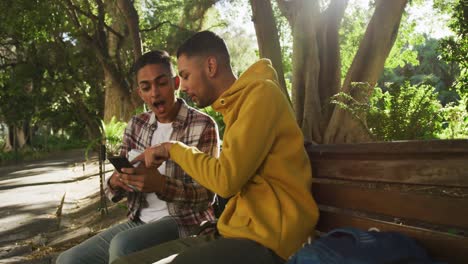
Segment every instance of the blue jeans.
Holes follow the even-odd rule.
[[[171,217],[165,217],[157,221],[149,223],[144,223],[140,221],[129,221],[112,227],[61,253],[57,260],[57,264],[84,263],[110,263],[119,257],[157,245],[166,242],[179,238],[178,228],[176,222]]]

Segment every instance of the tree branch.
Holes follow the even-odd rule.
[[[173,24],[169,21],[163,21],[152,27],[145,29],[140,29],[140,32],[148,32],[153,31],[158,29],[162,26],[166,24],[168,24],[172,27],[174,27],[183,30],[189,30],[186,28],[182,27],[178,25]]]
[[[133,4],[130,0],[118,0],[117,5],[120,10],[124,15],[126,24],[130,34],[131,39],[133,43],[133,49],[132,47],[135,62],[142,54],[142,46],[139,28],[139,17],[137,12]]]
[[[76,9],[71,0],[65,0],[66,6],[64,6],[65,8],[65,10],[68,14],[73,23],[77,29],[81,31],[82,26],[75,12]]]
[[[161,22],[154,26],[146,29],[140,29],[140,32],[148,32],[153,31],[158,29],[165,24],[171,24],[171,22],[169,21],[164,21],[162,22]]]
[[[75,20],[79,23],[79,19],[76,15],[76,13],[80,14],[88,18],[94,23],[98,22],[102,19],[99,16],[95,15],[90,12],[87,12],[81,9],[77,6],[73,4],[70,0],[66,0],[69,4],[69,8],[73,9],[76,12],[74,16],[74,20]],[[116,31],[111,27],[104,23],[103,22],[102,27],[103,27],[113,34],[120,38],[123,38],[123,35],[122,35]],[[103,6],[103,2],[99,1],[98,6],[101,5]],[[78,27],[81,28],[81,25]],[[103,18],[102,21],[104,21]]]

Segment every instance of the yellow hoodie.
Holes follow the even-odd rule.
[[[212,107],[223,115],[225,124],[223,147],[219,158],[215,158],[181,143],[174,144],[170,151],[171,158],[199,183],[223,197],[233,196],[228,203],[218,222],[218,230],[224,237],[251,239],[273,250],[281,257],[285,259],[297,251],[308,236],[312,234],[318,218],[318,210],[310,192],[312,178],[309,160],[303,146],[303,136],[285,96],[278,87],[277,76],[269,60],[263,59],[253,65],[227,90],[213,103]]]

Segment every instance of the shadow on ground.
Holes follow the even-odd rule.
[[[6,263],[25,264],[43,264],[55,263],[56,257],[63,251],[79,243],[112,225],[126,220],[126,213],[125,202],[109,205],[106,214],[104,208],[102,208],[99,193],[96,193],[84,199],[89,201],[70,213],[59,217],[52,216],[50,219],[42,219],[26,224],[15,230],[10,230],[0,233],[1,240],[0,247],[0,264]],[[14,237],[14,233],[20,233],[26,228],[30,232],[34,232],[37,225],[48,225],[48,233],[36,233],[33,239],[18,242],[12,246],[11,242],[21,240],[19,237]],[[9,242],[10,246],[2,247]]]
[[[106,228],[126,219],[125,201],[115,205],[106,199],[108,209],[106,214],[100,199],[98,182],[99,177],[96,173],[97,163],[96,155],[93,155],[91,160],[85,161],[84,150],[72,150],[51,155],[45,159],[0,167],[0,192],[5,199],[10,199],[9,203],[3,203],[0,207],[0,263],[33,264],[55,263],[55,259],[60,252],[71,247]],[[29,190],[41,196],[40,200],[28,196]],[[67,194],[67,199],[60,201],[61,193]],[[57,188],[57,184],[64,184],[64,189]],[[88,180],[96,178],[96,182]],[[83,166],[87,166],[84,173]],[[106,169],[112,169],[109,165]]]

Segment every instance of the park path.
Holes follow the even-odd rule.
[[[8,166],[0,167],[0,263],[53,263],[52,260],[40,262],[28,262],[26,258],[21,256],[44,247],[56,246],[63,244],[74,237],[83,237],[95,231],[88,226],[90,218],[100,217],[99,209],[100,205],[99,194],[99,167],[97,157],[93,156],[86,162],[84,150],[70,150],[54,154],[46,159]],[[109,222],[114,222],[123,218],[119,217]],[[106,165],[108,171],[112,166]],[[64,197],[63,206],[61,206]]]

